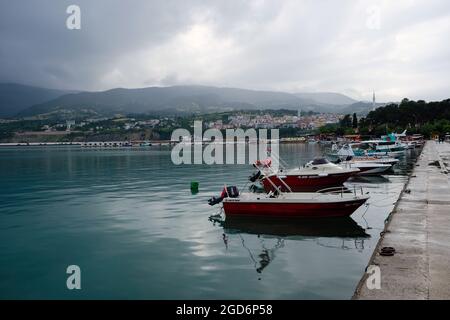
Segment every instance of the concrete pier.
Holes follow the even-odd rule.
[[[356,289],[353,299],[450,299],[450,188],[448,171],[450,162],[450,143],[439,144],[434,141],[427,141],[417,162],[413,172],[400,197],[394,210],[391,214],[388,222],[368,265],[376,265],[380,267],[381,283],[381,289],[369,289],[366,284],[368,274],[364,275]],[[384,247],[394,247],[396,251],[393,256],[383,256],[378,253]]]

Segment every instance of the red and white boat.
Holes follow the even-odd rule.
[[[281,169],[274,171],[270,165],[266,163],[258,162],[254,165],[259,171],[251,179],[251,181],[259,180],[267,192],[276,190],[275,186],[280,188],[281,191],[304,192],[314,192],[325,188],[341,186],[350,176],[357,174],[360,170],[356,168],[339,166],[330,162],[324,158],[317,158],[309,162],[303,167],[292,169]]]
[[[357,209],[366,202],[369,196],[365,195],[356,195],[353,193],[319,193],[282,193],[276,196],[270,194],[244,193],[235,198],[225,198],[223,201],[223,208],[226,216],[250,216],[273,217],[294,218],[292,217],[312,218],[348,217]]]

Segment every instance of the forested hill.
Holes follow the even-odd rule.
[[[450,99],[443,100],[438,102],[427,102],[423,100],[413,101],[405,98],[398,104],[389,104],[383,107],[380,107],[370,112],[365,118],[361,119],[359,126],[361,131],[375,131],[375,133],[384,132],[388,127],[398,131],[407,129],[411,132],[419,132],[428,136],[432,133],[441,133],[450,132]]]

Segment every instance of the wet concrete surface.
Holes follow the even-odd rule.
[[[354,294],[354,299],[450,299],[450,186],[449,182],[450,174],[444,174],[450,168],[446,167],[450,161],[450,143],[443,143],[439,144],[434,141],[427,141],[419,158],[415,168],[386,226],[384,234],[381,238],[368,265],[376,265],[380,267],[381,283],[380,289],[369,289],[367,285],[368,273],[362,278]],[[396,251],[393,256],[382,256],[378,253],[382,247],[394,247]],[[441,167],[429,164],[438,161]]]

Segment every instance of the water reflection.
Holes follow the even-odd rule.
[[[258,219],[227,217],[222,223],[225,233],[229,234],[236,233],[244,233],[260,235],[265,235],[279,237],[288,237],[291,239],[298,237],[302,239],[309,237],[332,237],[355,238],[365,238],[370,237],[361,226],[360,226],[350,217],[327,219],[316,219],[312,220],[306,219]]]
[[[245,185],[252,169],[249,165],[197,166],[174,166],[170,159],[170,151],[144,150],[84,150],[73,148],[0,149],[0,174],[2,185],[0,200],[0,276],[0,298],[74,298],[74,294],[60,285],[66,281],[62,268],[75,259],[77,264],[89,271],[88,276],[97,285],[85,287],[76,297],[91,299],[107,298],[166,299],[346,299],[351,297],[384,227],[384,222],[406,181],[404,174],[414,166],[413,158],[407,157],[395,166],[396,175],[388,175],[389,182],[346,183],[351,191],[362,186],[370,192],[370,205],[360,208],[346,221],[327,223],[322,220],[310,223],[304,220],[267,222],[259,220],[243,221],[230,220],[213,225],[206,217],[218,212],[206,204],[206,200],[227,185]],[[280,156],[292,167],[296,167],[323,153],[319,145],[288,144],[280,146]],[[189,186],[192,180],[200,182],[199,193],[192,196]],[[370,182],[379,177],[368,177]]]
[[[371,237],[366,230],[359,225],[350,217],[341,218],[319,219],[310,220],[308,219],[275,219],[271,218],[255,219],[240,217],[229,217],[224,220],[216,219],[210,219],[215,224],[219,224],[223,229],[223,241],[226,249],[228,250],[229,236],[238,236],[243,248],[247,251],[257,273],[261,273],[276,257],[276,252],[285,247],[285,241],[315,241],[317,245],[329,248],[335,248],[347,250],[353,248],[359,251],[364,250],[364,240]],[[259,247],[255,253],[247,246],[245,237],[249,235],[256,235],[259,240]]]

